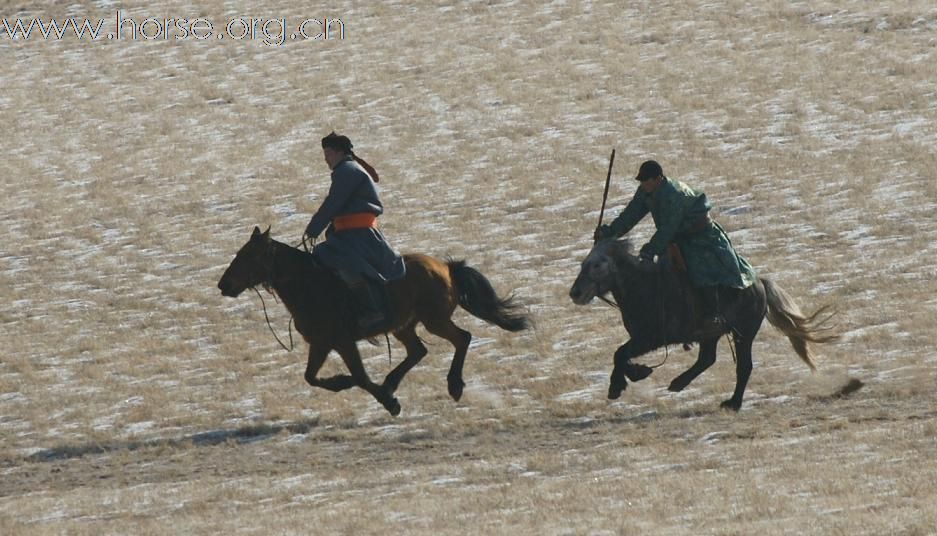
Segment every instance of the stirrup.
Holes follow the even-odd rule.
[[[369,312],[365,315],[357,316],[357,326],[363,331],[375,329],[383,326],[385,322],[385,316],[375,312]]]
[[[376,341],[376,336],[385,331],[389,326],[389,320],[386,315],[378,311],[373,310],[369,310],[362,315],[357,315],[355,320],[357,329],[359,334],[359,338],[367,338],[373,345]],[[369,338],[366,336],[374,334]],[[374,339],[373,343],[370,339]]]

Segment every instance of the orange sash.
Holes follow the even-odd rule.
[[[360,212],[351,214],[336,216],[332,221],[335,231],[341,231],[350,229],[365,228],[377,228],[377,216],[369,212]]]

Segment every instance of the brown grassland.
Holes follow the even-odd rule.
[[[931,1],[531,2],[460,2],[270,2],[258,9],[245,2],[128,2],[119,8],[126,17],[208,17],[217,23],[237,16],[342,18],[345,40],[288,41],[278,48],[246,40],[0,40],[0,103],[2,183],[0,264],[0,534],[937,534],[937,335],[937,155],[937,9]],[[396,392],[404,411],[395,419],[358,388],[338,394],[312,389],[303,380],[305,345],[287,354],[272,340],[255,294],[224,300],[214,284],[255,225],[272,225],[273,237],[295,244],[329,184],[318,140],[332,129],[348,134],[382,176],[383,230],[396,249],[467,259],[503,291],[514,290],[527,303],[537,329],[510,335],[458,311],[455,321],[476,335],[465,366],[466,394],[457,404],[445,393],[451,346],[427,334],[430,353]],[[614,310],[602,304],[574,307],[567,295],[596,223],[609,151],[618,151],[607,216],[616,215],[636,187],[630,178],[644,158],[660,159],[667,174],[705,191],[740,252],[809,310],[835,303],[842,341],[818,348],[818,372],[812,375],[778,332],[766,324],[755,343],[755,368],[741,413],[718,410],[735,385],[731,352],[721,343],[717,364],[681,394],[665,388],[696,357],[672,346],[640,360],[664,365],[613,402],[605,398],[612,353],[627,337]],[[4,17],[115,17],[112,2],[15,0],[0,4]],[[360,345],[374,379],[390,371],[386,348]],[[267,298],[274,327],[284,338],[289,315]],[[834,394],[852,378],[866,386],[847,397]],[[641,242],[653,230],[648,220],[632,233]],[[323,373],[345,371],[333,358]],[[394,344],[393,364],[405,353]]]

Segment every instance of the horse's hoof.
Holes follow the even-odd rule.
[[[679,392],[683,390],[687,385],[687,384],[683,382],[679,382],[676,380],[672,381],[668,387],[669,392]]]
[[[401,411],[401,406],[396,398],[392,398],[387,404],[384,404],[384,406],[391,415],[395,417],[399,415]]]
[[[722,409],[726,409],[731,410],[737,412],[741,409],[741,401],[737,402],[732,399],[728,399],[730,400],[723,401],[720,406]]]
[[[647,366],[639,364],[630,364],[625,367],[624,372],[628,379],[634,382],[642,380],[648,377],[653,371],[653,369]]]
[[[613,400],[618,399],[621,395],[621,394],[625,389],[627,385],[616,385],[612,384],[614,385],[610,385],[608,392],[608,399]]]
[[[448,391],[450,395],[455,401],[459,401],[463,393],[465,385],[464,381],[458,380],[448,380]]]

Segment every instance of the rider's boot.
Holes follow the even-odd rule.
[[[707,286],[698,288],[701,305],[701,320],[694,338],[701,339],[718,336],[726,332],[727,326],[727,322],[724,316],[720,313],[719,306],[719,286]]]

